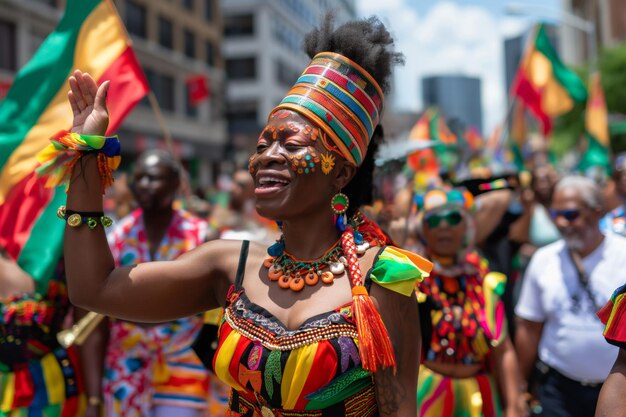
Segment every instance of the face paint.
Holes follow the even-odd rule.
[[[322,163],[321,164],[322,172],[326,175],[327,175],[331,172],[334,167],[335,163],[335,156],[330,153],[326,153],[328,154],[323,154],[321,155],[321,159]]]
[[[258,154],[254,153],[249,159],[248,164],[248,169],[249,173],[253,176],[257,169],[256,165],[256,161],[258,157]]]
[[[320,162],[320,158],[319,157],[316,149],[312,147],[307,147],[305,152],[294,155],[290,155],[289,159],[292,166],[292,170],[297,174],[302,175],[308,174],[316,172],[317,166]]]

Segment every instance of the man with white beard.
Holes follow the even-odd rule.
[[[626,282],[626,239],[614,234],[602,235],[598,223],[603,213],[602,191],[592,180],[579,176],[567,176],[556,185],[552,201],[550,213],[563,239],[536,251],[528,266],[516,310],[519,321],[515,340],[522,374],[529,379],[535,365],[539,369],[535,394],[541,405],[543,416],[564,417],[593,416],[600,389],[616,358],[617,348],[606,343],[602,335],[603,325],[595,314],[609,299],[614,289]]]

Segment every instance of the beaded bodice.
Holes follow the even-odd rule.
[[[223,323],[220,330],[220,345],[214,359],[214,367],[217,375],[238,391],[258,399],[272,408],[303,410],[322,409],[341,401],[365,387],[373,385],[371,374],[362,369],[356,342],[357,332],[352,315],[351,303],[339,307],[332,311],[311,317],[296,330],[289,330],[275,317],[265,309],[251,302],[246,295],[244,290],[233,285],[229,292]]]

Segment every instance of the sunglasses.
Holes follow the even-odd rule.
[[[429,228],[436,228],[440,226],[442,220],[445,220],[449,226],[456,226],[462,221],[463,217],[462,213],[458,211],[448,211],[448,212],[430,214],[425,217],[425,222]]]
[[[559,210],[551,209],[550,214],[553,220],[555,220],[560,217],[562,217],[566,219],[566,220],[570,222],[576,220],[580,215],[581,214],[579,210],[575,209],[569,209]]]

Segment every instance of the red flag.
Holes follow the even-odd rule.
[[[0,100],[2,100],[7,94],[11,86],[11,82],[8,81],[0,80]]]
[[[188,97],[189,103],[193,106],[197,105],[206,99],[210,96],[210,92],[208,82],[208,77],[203,74],[195,74],[188,77],[186,82],[188,91]]]

